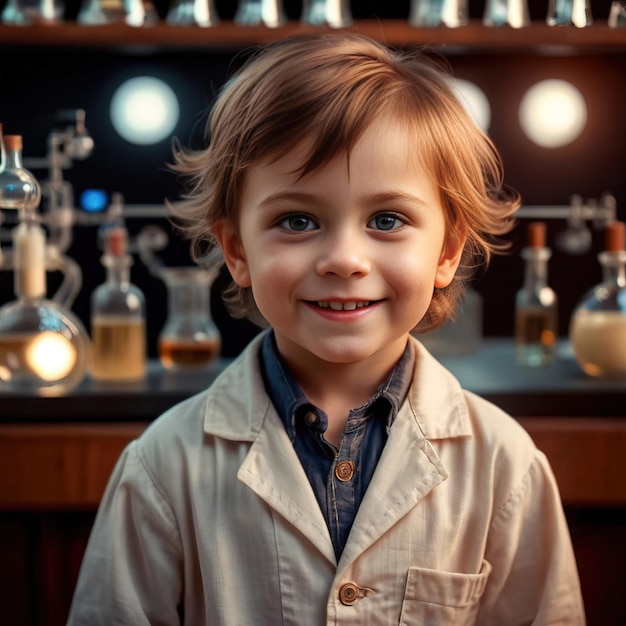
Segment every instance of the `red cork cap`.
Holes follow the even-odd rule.
[[[611,252],[618,252],[626,249],[626,224],[623,222],[615,221],[608,224],[607,225],[605,233],[605,250]]]
[[[9,151],[22,151],[23,147],[22,135],[5,135],[4,138],[5,149]]]
[[[127,242],[126,229],[119,227],[111,227],[107,234],[107,253],[115,257],[121,257],[126,255],[127,247]]]
[[[545,247],[546,241],[546,226],[544,222],[536,221],[528,224],[527,233],[527,246],[531,248],[541,248]]]

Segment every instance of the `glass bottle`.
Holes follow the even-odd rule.
[[[208,271],[197,267],[163,268],[160,274],[166,285],[168,294],[168,317],[159,337],[158,347],[161,362],[167,369],[197,369],[207,366],[219,357],[221,349],[221,336],[211,317],[210,304],[210,288],[217,275],[217,271]]]
[[[22,6],[21,0],[8,0],[0,16],[0,21],[5,24],[9,24],[15,26],[31,25],[32,20]]]
[[[445,26],[453,28],[467,25],[469,16],[468,11],[467,0],[412,0],[410,9],[409,22],[412,26],[419,27],[434,27]]]
[[[173,0],[166,17],[166,23],[171,25],[208,27],[215,26],[219,20],[214,4],[214,0]]]
[[[487,26],[494,27],[509,26],[513,28],[520,28],[530,26],[531,23],[527,0],[486,0],[483,16],[483,24]]]
[[[0,174],[0,209],[18,209],[18,225],[12,232],[12,249],[6,253],[7,266],[14,269],[14,291],[17,299],[0,307],[0,392],[23,392],[49,396],[64,394],[79,384],[87,371],[89,356],[89,337],[77,317],[59,303],[46,298],[46,235],[38,221],[36,212],[41,196],[39,183],[32,174],[21,166],[22,136],[8,134],[4,141],[7,153],[6,168]]]
[[[351,25],[353,21],[349,0],[304,0],[302,10],[301,22],[317,26],[329,26],[332,28],[343,28]]]
[[[125,23],[130,26],[137,27],[152,26],[158,21],[159,17],[152,0],[85,0],[77,16],[77,23],[84,25],[99,25],[117,23]]]
[[[105,381],[130,381],[144,378],[146,370],[146,344],[145,299],[141,290],[130,282],[130,268],[132,264],[132,257],[127,254],[127,231],[123,226],[113,226],[105,231],[105,253],[102,257],[102,263],[106,269],[106,281],[95,289],[91,297],[91,324],[93,347],[91,374],[93,379]]]
[[[533,222],[528,225],[527,236],[527,246],[522,251],[521,255],[525,262],[525,274],[523,287],[516,293],[515,310],[515,360],[518,365],[536,367],[546,366],[553,362],[558,334],[558,300],[556,294],[548,285],[548,262],[551,256],[551,250],[545,245],[546,229],[544,222]]]
[[[571,25],[581,28],[589,26],[593,23],[590,0],[549,0],[548,11],[546,19],[546,23],[550,26],[556,26]]]
[[[626,376],[626,225],[622,222],[612,222],[606,228],[605,250],[598,255],[598,260],[602,267],[603,277],[601,283],[587,292],[574,310],[570,326],[570,339],[576,359],[585,373],[591,376]]]
[[[264,26],[272,28],[278,27],[285,23],[286,19],[282,0],[239,0],[234,20],[236,24],[244,26]]]

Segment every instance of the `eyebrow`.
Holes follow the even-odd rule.
[[[395,191],[386,191],[377,193],[369,194],[364,198],[366,204],[371,205],[390,203],[401,201],[402,202],[407,202],[423,208],[427,206],[423,200],[417,196],[407,193]]]
[[[419,208],[426,208],[427,204],[422,199],[415,195],[398,191],[384,191],[368,194],[359,200],[367,206],[387,204],[398,202],[402,202],[409,203]],[[297,191],[289,191],[285,190],[276,192],[266,197],[258,204],[257,208],[261,210],[266,210],[270,208],[277,202],[294,202],[309,203],[319,201],[320,197],[312,193]]]
[[[297,191],[284,191],[279,191],[271,194],[265,198],[258,204],[257,208],[262,209],[267,209],[277,202],[291,201],[294,202],[310,202],[318,198],[313,194]]]

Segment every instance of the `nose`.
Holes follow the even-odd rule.
[[[350,229],[345,228],[326,238],[317,260],[316,269],[319,275],[332,275],[343,278],[363,276],[369,273],[371,268],[369,250],[364,236]]]

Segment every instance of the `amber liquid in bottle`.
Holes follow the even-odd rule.
[[[531,222],[528,227],[528,246],[521,252],[526,264],[524,286],[518,292],[516,296],[515,321],[515,360],[519,366],[539,367],[548,365],[553,361],[558,334],[558,304],[556,295],[547,283],[547,265],[551,252],[545,245],[545,224],[541,222]]]
[[[168,368],[174,369],[178,367],[191,368],[202,368],[219,357],[221,348],[221,342],[216,339],[208,339],[204,341],[198,341],[188,342],[163,338],[159,342],[159,353],[160,359],[164,366]]]
[[[107,380],[125,380],[140,379],[144,377],[145,373],[146,334],[144,321],[140,319],[117,318],[113,316],[92,318],[92,329],[94,350],[92,356],[92,368],[91,372],[94,379]]]

